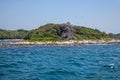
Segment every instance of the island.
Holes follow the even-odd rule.
[[[116,43],[120,43],[120,40],[119,39],[115,39],[113,34],[110,33],[108,34],[97,29],[88,28],[83,26],[73,25],[69,22],[65,22],[67,23],[59,24],[50,23],[40,26],[39,28],[32,30],[29,31],[21,29],[16,31],[9,31],[1,30],[0,28],[0,39],[7,39],[5,38],[12,39],[23,39],[19,42],[13,42],[6,44],[0,44],[0,46],[20,46],[37,45],[46,46],[51,45],[68,46],[78,45],[91,44],[107,44]]]

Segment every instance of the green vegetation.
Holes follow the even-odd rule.
[[[117,34],[109,33],[109,37],[110,36],[115,39],[120,39],[120,33]]]
[[[96,29],[87,28],[82,26],[78,26],[72,25],[68,22],[64,24],[54,24],[52,23],[41,26],[37,29],[31,31],[26,35],[24,39],[26,40],[33,41],[56,41],[71,40],[91,40],[91,39],[95,40],[106,39],[104,40],[108,39],[112,39],[113,38],[104,32],[102,32]]]
[[[0,39],[22,39],[27,35],[29,31],[21,29],[17,30],[6,30],[0,29]]]
[[[59,34],[60,32],[60,24],[47,24],[43,26],[42,26],[37,29],[33,30],[27,34],[27,35],[24,39],[30,40],[33,41],[55,41],[60,40]]]
[[[41,26],[38,28],[30,31],[21,29],[17,30],[6,30],[0,29],[0,39],[24,39],[24,41],[59,41],[74,40],[102,40],[100,39],[109,40],[114,38],[116,39],[120,39],[120,34],[114,34],[110,33],[109,35],[104,32],[102,32],[96,29],[89,28],[82,26],[71,25],[68,21],[67,23],[63,24],[54,24],[52,23]]]
[[[96,29],[93,29],[80,26],[75,26],[74,29],[75,30],[74,33],[75,39],[79,40],[83,40],[96,39],[109,39],[112,37],[108,36],[105,32],[102,32]]]

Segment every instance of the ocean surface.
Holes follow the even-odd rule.
[[[0,47],[0,80],[120,80],[120,44],[110,44],[108,45],[93,45],[73,46],[20,46],[4,47]]]

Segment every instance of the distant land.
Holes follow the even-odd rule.
[[[29,32],[30,31],[22,29],[14,30],[8,30],[0,29],[0,39],[24,39],[24,38]]]
[[[120,33],[116,34],[110,33],[108,34],[97,29],[88,28],[83,26],[72,25],[70,22],[66,22],[68,23],[60,24],[56,24],[52,23],[46,24],[42,26],[39,27],[39,28],[32,30],[26,30],[22,29],[16,30],[8,30],[0,29],[0,39],[22,39],[30,41],[61,41],[66,40],[64,41],[69,40],[103,40],[101,39],[105,40],[116,39],[120,39]]]

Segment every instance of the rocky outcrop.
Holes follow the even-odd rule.
[[[74,39],[73,36],[73,30],[72,25],[68,22],[64,24],[60,27],[61,31],[61,38],[64,39],[69,40],[73,40]]]

